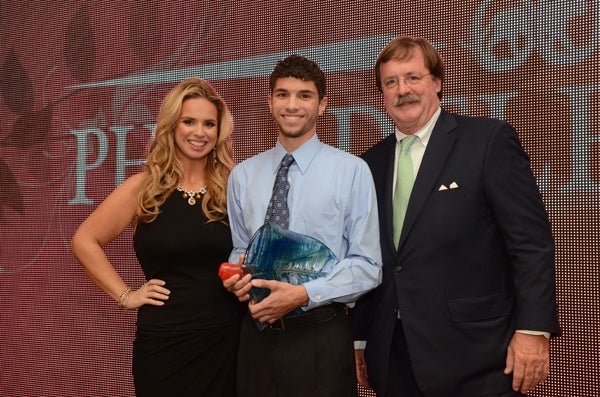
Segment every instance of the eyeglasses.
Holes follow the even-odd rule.
[[[432,74],[429,73],[422,76],[418,76],[413,74],[406,75],[401,78],[395,77],[391,77],[383,81],[383,88],[387,89],[391,89],[396,88],[401,80],[407,85],[414,86],[420,84],[423,79]]]

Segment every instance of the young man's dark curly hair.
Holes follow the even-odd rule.
[[[316,63],[303,56],[294,54],[296,55],[291,55],[279,61],[271,74],[269,80],[270,90],[272,94],[276,81],[280,78],[286,78],[290,77],[299,79],[305,81],[313,81],[317,88],[320,101],[326,96],[326,83],[324,74]]]

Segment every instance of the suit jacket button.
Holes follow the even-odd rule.
[[[402,271],[402,267],[401,265],[397,265],[396,267],[395,265],[394,271],[397,272],[398,272]]]

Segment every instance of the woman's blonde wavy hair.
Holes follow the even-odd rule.
[[[177,122],[180,115],[183,102],[191,98],[205,98],[217,107],[218,117],[218,135],[216,145],[207,160],[205,180],[208,189],[201,201],[202,209],[210,222],[227,222],[226,193],[227,179],[233,166],[230,138],[233,128],[232,118],[225,102],[209,83],[199,78],[190,78],[181,82],[169,92],[162,102],[157,119],[155,137],[150,146],[145,166],[146,174],[141,184],[138,194],[138,199],[140,210],[137,221],[148,223],[152,222],[159,215],[161,206],[183,178],[183,172],[182,167],[176,155],[176,145],[174,135]]]

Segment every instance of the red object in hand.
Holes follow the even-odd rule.
[[[219,266],[218,274],[221,280],[226,280],[237,274],[239,274],[242,278],[246,273],[245,268],[237,264],[232,263],[228,262],[224,262]]]

